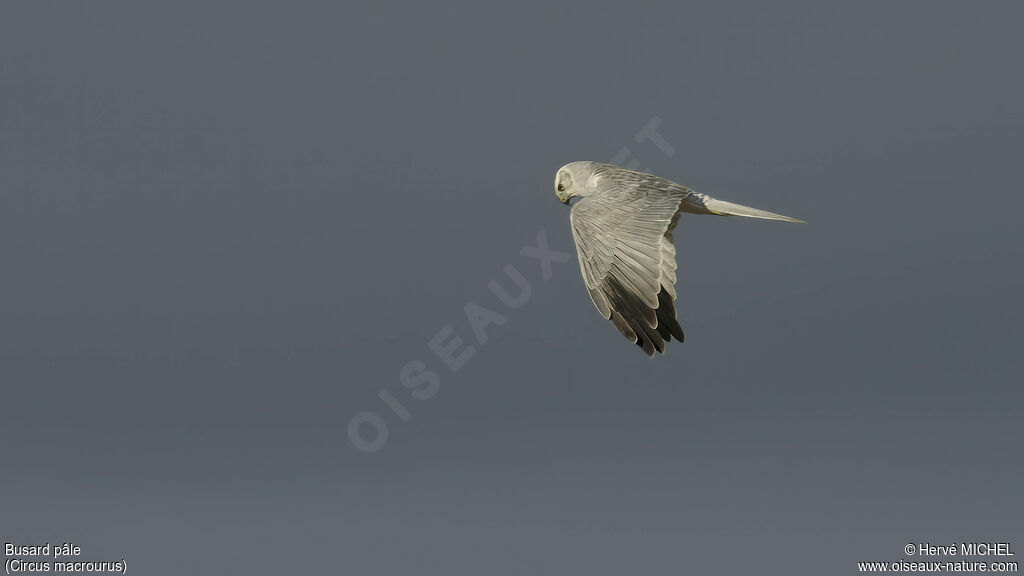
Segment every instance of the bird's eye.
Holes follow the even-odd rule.
[[[559,184],[557,188],[557,189],[559,192],[563,192],[565,191],[565,187],[563,184]]]

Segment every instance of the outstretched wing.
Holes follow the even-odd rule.
[[[610,319],[623,335],[652,357],[656,351],[663,353],[666,342],[674,337],[681,342],[684,337],[674,308],[676,273],[675,251],[671,236],[683,199],[690,193],[688,189],[657,177],[623,170],[601,178],[601,192],[585,196],[573,206],[570,218],[582,274],[594,304],[606,319]]]

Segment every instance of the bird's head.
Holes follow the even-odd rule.
[[[574,162],[564,166],[558,170],[555,180],[555,187],[556,195],[562,203],[569,205],[571,198],[584,196],[587,183],[592,173],[591,166],[592,162]]]

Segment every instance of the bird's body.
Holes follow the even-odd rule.
[[[635,343],[650,356],[664,352],[665,344],[673,338],[682,341],[684,336],[675,312],[676,254],[672,235],[681,213],[730,215],[795,222],[799,220],[715,199],[660,177],[621,168],[615,165],[584,161],[567,164],[557,172],[555,183],[557,197],[567,205],[574,196],[581,198],[571,209],[570,220],[584,282],[597,309],[616,326],[623,336]]]

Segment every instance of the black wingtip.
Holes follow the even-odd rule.
[[[658,294],[659,306],[657,311],[658,315],[659,332],[663,330],[662,336],[666,332],[680,342],[684,342],[684,334],[682,329],[676,318],[676,312],[672,297],[663,286]]]
[[[674,338],[682,343],[684,336],[681,327],[676,319],[676,312],[671,294],[663,287],[659,290],[657,307],[652,309],[644,300],[627,290],[614,278],[607,278],[606,285],[602,292],[607,298],[611,308],[610,319],[623,336],[638,346],[644,353],[653,358],[656,353],[665,354],[666,344]]]

